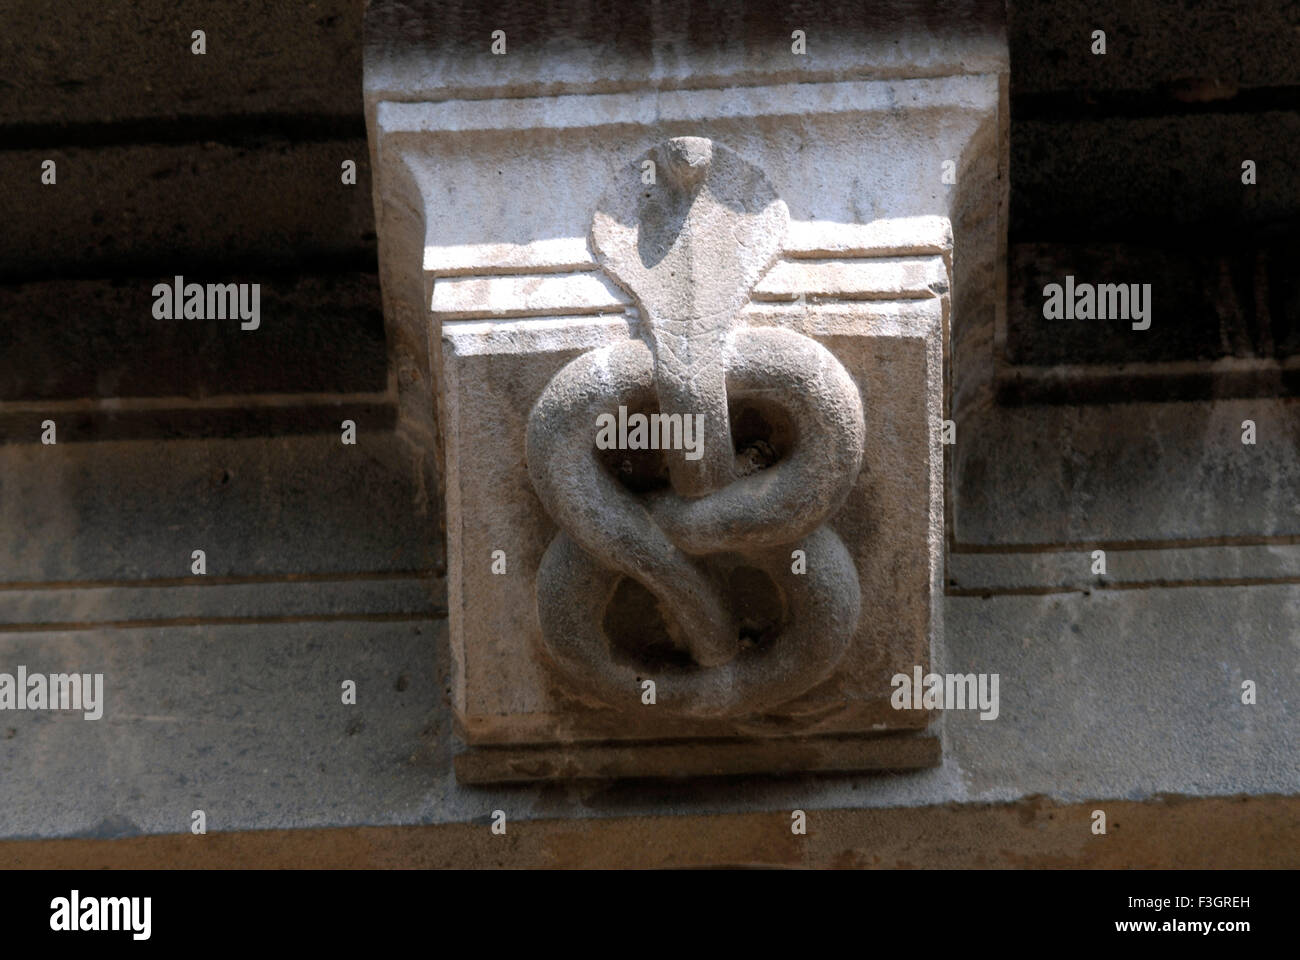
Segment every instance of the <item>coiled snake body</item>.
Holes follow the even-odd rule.
[[[685,716],[731,716],[763,712],[825,680],[844,653],[857,625],[861,605],[856,568],[841,540],[823,521],[844,502],[861,468],[865,426],[859,388],[833,354],[811,338],[777,327],[749,328],[740,317],[751,289],[777,256],[789,214],[761,173],[731,152],[703,138],[675,138],[630,165],[597,210],[591,239],[603,268],[635,298],[647,336],[578,355],[552,378],[529,415],[526,448],[529,473],[538,496],[560,530],[544,554],[536,581],[543,644],[552,661],[578,688],[617,709],[640,707],[638,682],[646,671],[615,658],[601,621],[620,579],[630,576],[654,595],[676,644],[690,653],[694,668],[659,678],[656,706]],[[594,446],[596,418],[622,406],[704,417],[703,456],[691,461],[679,451],[666,452],[671,489],[637,496],[603,467]],[[737,470],[728,406],[750,399],[781,408],[793,426],[794,441],[788,454],[769,468],[748,474]],[[729,604],[725,575],[740,566],[762,570],[783,596],[785,612],[781,633],[763,647],[742,649],[738,619]],[[646,158],[653,160],[659,183],[644,187],[639,179]],[[792,573],[791,558],[803,550],[807,573]]]

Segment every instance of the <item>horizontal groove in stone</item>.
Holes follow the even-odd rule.
[[[282,574],[239,576],[195,576],[154,578],[134,580],[101,580],[25,582],[19,581],[0,583],[0,591],[76,591],[105,589],[124,590],[148,590],[181,587],[197,589],[231,586],[288,585],[420,580],[425,581],[441,580],[446,572],[440,568],[425,570],[397,571],[356,571],[323,573],[297,572]]]
[[[1072,123],[1085,118],[1117,118],[1166,117],[1205,114],[1249,114],[1300,109],[1300,85],[1284,86],[1273,85],[1242,89],[1207,79],[1165,83],[1154,88],[1131,90],[1075,89],[1016,94],[1012,95],[1011,110],[1014,122],[1041,121],[1063,123]]]
[[[937,216],[878,219],[865,224],[791,220],[783,244],[783,257],[789,260],[816,259],[863,259],[922,256],[948,253],[953,241],[948,219]],[[527,243],[499,243],[428,245],[424,248],[423,269],[434,278],[457,277],[485,278],[536,277],[597,271],[599,267],[585,236],[547,238]]]
[[[777,268],[755,287],[751,309],[757,309],[759,304],[791,302],[803,298],[812,303],[860,300],[890,302],[932,298],[946,290],[946,275],[941,268],[896,264],[875,269],[854,270],[846,263],[820,265],[812,269],[799,265],[788,270]],[[433,311],[443,322],[538,319],[624,313],[633,302],[597,283],[556,285],[553,290],[521,291],[516,284],[474,280],[460,289],[434,293]]]
[[[782,326],[812,336],[834,335],[909,337],[925,336],[931,325],[943,320],[943,303],[937,296],[914,299],[838,299],[809,297],[802,303],[785,300],[765,300],[748,303],[741,312],[747,324],[758,326]],[[583,329],[588,349],[594,349],[640,335],[642,320],[633,313],[622,315],[598,314],[503,318],[499,320],[468,319],[447,323],[442,328],[443,347],[460,355],[512,353],[546,349],[553,343],[557,327],[563,326],[572,338],[575,330]]]
[[[804,772],[857,772],[917,769],[939,765],[940,741],[932,736],[893,735],[873,737],[777,738],[765,741],[688,742],[616,745],[571,745],[521,748],[495,747],[469,749],[454,757],[458,781],[471,784],[516,783],[558,780],[608,779],[622,777],[677,778],[706,776],[777,775]]]
[[[272,147],[285,142],[308,143],[364,139],[365,127],[358,102],[355,113],[232,113],[212,116],[128,117],[109,122],[84,121],[64,122],[41,121],[0,124],[0,152],[31,150],[60,150],[157,145],[185,145],[214,144],[237,147]]]
[[[0,631],[20,628],[58,630],[135,626],[146,624],[179,625],[239,622],[246,623],[338,619],[361,619],[446,616],[445,585],[440,579],[377,579],[256,583],[228,583],[215,586],[194,585],[202,577],[194,577],[190,585],[43,589],[33,590],[0,590]]]
[[[1205,402],[1224,399],[1293,397],[1300,396],[1300,367],[1290,359],[1282,362],[1264,361],[1253,367],[1224,369],[1221,361],[1203,361],[1199,370],[1186,369],[1190,364],[1177,362],[1136,364],[1134,369],[1076,366],[1051,368],[1004,366],[999,371],[996,386],[997,403],[1004,406],[1066,405],[1103,406],[1118,403],[1172,403]]]
[[[1267,360],[1300,353],[1300,282],[1296,281],[1295,262],[1300,252],[1300,230],[1287,237],[1259,237],[1253,241],[1198,247],[1128,243],[1014,243],[1009,251],[1009,287],[1005,358],[1010,364],[1040,366],[1110,364],[1128,367],[1162,362]],[[1106,296],[1106,310],[1130,308],[1127,315],[1102,318],[1044,317],[1047,287],[1054,284],[1063,290],[1069,276],[1076,291],[1102,284],[1123,285]],[[1150,329],[1134,330],[1131,296],[1135,284],[1147,308]]]
[[[0,624],[0,634],[34,633],[41,634],[88,632],[101,632],[107,630],[134,630],[160,628],[183,628],[229,626],[271,626],[279,624],[318,623],[385,623],[422,622],[446,618],[446,607],[435,607],[427,610],[371,613],[347,612],[334,613],[256,614],[245,616],[210,614],[173,617],[156,615],[152,611],[131,619],[49,621]]]
[[[900,102],[924,95],[932,111],[968,109],[971,97],[997,87],[996,73],[888,79],[881,81],[840,81],[821,84],[787,83],[719,89],[664,90],[649,98],[643,91],[523,97],[506,99],[418,101],[380,100],[376,107],[376,121],[386,139],[408,137],[443,137],[524,129],[543,130],[622,128],[628,124],[651,126],[661,123],[787,117],[805,119],[814,116],[893,114]]]
[[[1021,553],[973,553],[949,552],[945,581],[950,594],[1054,592],[1068,590],[1132,589],[1165,586],[1204,585],[1239,585],[1300,582],[1300,544],[1244,546],[1211,546],[1175,549],[1108,550],[1106,575],[1091,574],[1093,546],[1087,544],[1070,551]]]
[[[621,313],[633,304],[631,298],[599,269],[590,271],[523,275],[438,277],[434,282],[431,310],[444,321],[573,316],[585,314]],[[947,269],[938,256],[877,256],[866,257],[843,254],[833,259],[816,259],[806,256],[778,261],[757,284],[752,295],[755,301],[786,301],[800,298],[894,301],[931,298],[947,289]]]

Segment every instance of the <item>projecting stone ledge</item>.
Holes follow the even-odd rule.
[[[472,749],[455,756],[455,770],[458,781],[468,784],[519,783],[559,780],[598,780],[627,776],[633,772],[639,777],[663,779],[714,776],[776,775],[825,772],[860,773],[909,770],[937,766],[942,756],[937,737],[911,735],[869,739],[809,738],[729,741],[721,752],[713,742],[643,743],[628,745],[582,745]]]

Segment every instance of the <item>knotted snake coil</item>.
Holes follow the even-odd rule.
[[[647,668],[617,655],[601,624],[621,579],[632,578],[653,595],[675,645],[689,654],[691,666],[657,676],[656,708],[684,716],[719,717],[761,713],[808,690],[830,675],[854,635],[862,605],[856,568],[841,539],[823,523],[848,496],[861,468],[865,426],[859,387],[831,352],[813,339],[780,327],[748,327],[741,316],[753,287],[778,256],[789,213],[762,173],[731,152],[703,137],[668,140],[628,166],[602,201],[593,221],[592,242],[602,268],[632,295],[640,311],[642,338],[582,353],[556,373],[531,409],[525,454],[534,489],[559,531],[544,554],[536,581],[543,648],[574,687],[616,709],[643,709],[638,694]],[[703,455],[693,461],[677,450],[664,452],[671,487],[637,494],[611,475],[595,448],[597,418],[621,407],[704,417]],[[767,469],[747,470],[734,449],[730,409],[750,402],[781,411],[791,428],[790,448]],[[740,616],[730,605],[729,576],[739,568],[758,569],[776,586],[784,613],[778,633],[760,646],[742,642]],[[656,184],[641,183],[646,159],[654,162]],[[791,572],[795,550],[805,553],[806,573]]]

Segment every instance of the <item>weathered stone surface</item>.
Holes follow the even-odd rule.
[[[221,869],[236,864],[245,869],[425,869],[504,868],[665,869],[746,867],[804,869],[1010,868],[1227,869],[1296,868],[1300,863],[1300,798],[1279,796],[1194,798],[1165,796],[1148,801],[1110,800],[1106,806],[1116,841],[1100,843],[1078,825],[1090,823],[1098,802],[1061,804],[1034,797],[1011,803],[883,809],[839,809],[820,812],[809,835],[792,835],[786,812],[537,820],[505,842],[477,821],[424,827],[371,827],[253,831],[212,835],[199,844],[188,834],[115,839],[0,841],[0,861],[20,869]],[[899,887],[895,903],[910,905],[911,891]]]
[[[174,273],[91,280],[59,280],[0,286],[0,401],[65,401],[86,398],[172,398],[198,401],[222,396],[278,394],[384,394],[388,388],[386,342],[377,278],[373,273],[271,274],[212,268],[186,276],[186,282],[259,283],[259,329],[242,331],[238,319],[156,319],[153,314],[155,283],[173,284]],[[7,408],[0,402],[0,418]]]
[[[120,837],[181,832],[187,849],[206,848],[187,833],[191,809],[207,809],[212,843],[220,833],[340,825],[457,824],[496,843],[484,819],[493,809],[506,808],[521,843],[536,835],[527,820],[563,819],[565,833],[628,829],[642,851],[655,824],[694,835],[716,815],[776,817],[775,831],[789,838],[789,810],[859,810],[862,817],[903,817],[914,837],[934,828],[937,806],[968,817],[994,804],[1040,793],[1048,805],[1105,799],[1121,810],[1156,810],[1161,831],[1173,829],[1167,816],[1190,796],[1230,797],[1235,811],[1244,804],[1236,794],[1293,794],[1300,777],[1293,626],[1300,617],[1300,587],[1290,584],[1244,588],[1198,587],[945,600],[946,670],[1001,672],[1002,704],[997,722],[961,711],[945,717],[943,766],[902,776],[858,775],[614,784],[604,782],[483,788],[458,785],[453,777],[447,622],[273,624],[6,635],[0,667],[104,669],[109,710],[100,722],[9,712],[0,721],[0,747],[15,776],[0,777],[0,835],[7,837]],[[1069,830],[1091,849],[1129,846],[1098,843],[1087,830],[1089,805]],[[341,706],[338,684],[347,677],[358,680],[358,706]],[[1240,703],[1240,680],[1255,679],[1261,694],[1255,706]],[[665,851],[692,849],[707,863],[716,851],[665,839]],[[1073,848],[1062,837],[1042,839],[1044,856]],[[1164,843],[1152,843],[1150,864],[1166,864]],[[447,862],[464,866],[464,847],[457,846]],[[570,850],[573,865],[590,865],[588,854]],[[1243,865],[1267,862],[1250,852]]]
[[[956,543],[966,545],[1075,545],[1081,549],[1117,543],[1139,546],[1215,544],[1226,540],[1248,543],[1300,535],[1300,425],[1294,399],[1255,398],[1201,403],[1130,403],[1106,405],[1001,408],[982,416],[958,421],[953,467],[956,479],[951,531]],[[1256,423],[1257,444],[1242,444],[1244,420]]]
[[[359,421],[356,446],[342,445],[338,430],[319,436],[94,443],[73,443],[65,433],[56,445],[39,444],[39,420],[27,443],[0,445],[0,525],[7,533],[0,559],[0,584],[25,587],[45,583],[190,579],[191,551],[205,549],[208,578],[429,571],[442,566],[434,479],[403,438]]]
[[[1010,0],[1007,27],[1013,64],[1013,96],[1045,91],[1164,90],[1173,97],[1192,103],[1230,97],[1239,89],[1300,84],[1300,62],[1293,56],[1300,27],[1300,15],[1288,0],[1170,0],[1158,3],[1134,3],[1127,0],[1055,0],[1047,4],[1033,0]],[[1093,30],[1105,30],[1107,44],[1105,56],[1091,53]]]
[[[812,12],[808,58],[788,57],[790,25],[765,6],[688,5],[526,4],[504,25],[494,4],[441,3],[428,18],[375,0],[415,56],[384,52],[386,112],[398,116],[396,99],[445,100],[433,122],[389,129],[428,163],[393,164],[407,190],[386,212],[389,249],[424,268],[385,276],[405,431],[376,449],[360,416],[364,461],[339,468],[337,434],[237,446],[107,444],[54,470],[31,449],[41,413],[0,410],[0,435],[29,441],[0,451],[0,521],[18,551],[0,581],[0,661],[84,668],[104,656],[120,715],[107,727],[27,715],[0,728],[0,834],[129,838],[2,844],[0,862],[12,865],[719,865],[1296,866],[1296,648],[1294,403],[1129,403],[1188,399],[1169,370],[1136,369],[1125,341],[1093,339],[1085,327],[1020,343],[1025,361],[1089,357],[1129,377],[1065,378],[1049,366],[1017,379],[970,381],[971,359],[993,370],[995,286],[971,297],[969,278],[1000,271],[996,204],[988,205],[1007,114],[983,121],[995,92],[934,82],[958,68],[1006,81],[1006,54],[981,5],[886,4]],[[428,305],[450,320],[522,319],[575,333],[584,351],[608,344],[610,330],[571,321],[598,314],[626,338],[632,298],[605,280],[565,197],[586,211],[617,166],[588,143],[616,143],[619,163],[666,136],[710,135],[760,164],[793,212],[783,261],[756,286],[743,322],[844,342],[869,325],[876,350],[928,318],[951,266],[958,429],[956,534],[1005,553],[953,554],[947,574],[962,596],[945,600],[948,669],[1002,672],[1003,708],[996,723],[958,712],[942,722],[946,760],[939,768],[888,776],[467,788],[451,779],[452,673],[445,623],[420,603],[422,580],[347,578],[358,571],[401,574],[436,534],[436,476],[421,469],[412,424],[436,428]],[[1033,238],[1138,242],[1200,235],[1245,244],[1296,213],[1289,188],[1294,20],[1280,4],[1189,3],[1125,9],[1059,2],[1012,6],[1019,132],[1017,221]],[[294,28],[318,10],[225,9],[208,58],[192,57],[171,35],[197,7],[150,11],[99,10],[34,25],[24,10],[7,11],[0,59],[20,64],[1,114],[18,184],[47,147],[77,146],[76,171],[141,139],[178,147],[167,168],[181,179],[191,137],[241,151],[258,131],[275,134],[262,149],[347,142],[352,127],[330,104],[355,79]],[[202,167],[181,193],[147,192],[156,220],[112,195],[140,173],[123,162],[77,201],[123,220],[142,247],[71,208],[7,207],[11,257],[27,272],[150,270],[179,252],[244,268],[295,244],[330,263],[355,255],[319,246],[313,224],[350,236],[308,190],[269,243],[189,199],[205,187],[225,204],[277,207],[293,184],[277,173],[272,194],[258,190],[262,158]],[[55,398],[93,381],[116,428],[147,411],[109,393],[177,382],[189,366],[94,380],[93,360],[58,369],[9,357],[9,372]],[[177,581],[167,560],[195,528],[222,537],[229,566],[206,587],[133,580]],[[1281,246],[1263,254],[1276,351],[1295,353],[1293,252]],[[660,744],[653,772],[727,772],[785,765],[814,738],[769,739],[728,771]],[[1144,359],[1189,364],[1214,331],[1204,314]],[[600,776],[626,769],[616,745],[539,748]],[[808,761],[804,768],[855,769],[874,744],[847,738]],[[254,386],[275,384],[270,368],[226,354],[206,372]],[[340,729],[336,705],[339,675],[360,679],[363,711]],[[1118,538],[1102,580],[1080,570],[1097,536]],[[492,747],[482,758],[525,777],[560,774]],[[1169,274],[1226,310],[1235,299],[1174,263]],[[1083,405],[1008,413],[991,405],[1011,384],[1022,401]],[[1256,195],[1239,185],[1239,144],[1263,160]],[[185,832],[189,809],[209,806],[214,834],[200,842]],[[1222,400],[1235,372],[1217,364],[1198,399]],[[56,418],[76,441],[90,438],[81,413],[64,406]],[[1116,836],[1098,840],[1085,827],[1102,799]],[[510,839],[490,835],[485,814],[500,806],[511,813]],[[478,331],[498,356],[522,323]],[[788,809],[815,810],[810,836],[790,836]],[[925,171],[956,157],[958,185],[936,184]],[[120,627],[51,632],[68,614]],[[511,57],[489,57],[487,33],[508,28]],[[277,408],[260,406],[223,422],[237,432]],[[909,103],[934,122],[907,143]],[[1085,52],[1094,26],[1108,29],[1108,57]],[[1239,445],[1242,418],[1260,423],[1259,447]],[[1260,704],[1240,705],[1241,679],[1260,682]],[[108,586],[30,584],[27,578],[85,578]],[[409,824],[306,833],[303,825]],[[321,365],[284,382],[353,373]],[[124,356],[86,327],[110,367]],[[533,497],[530,477],[512,473],[513,493]],[[892,569],[875,569],[876,590],[893,590]],[[24,230],[41,217],[55,244]],[[236,35],[251,59],[224,57]],[[944,226],[927,239],[915,212]],[[240,187],[211,190],[226,168]],[[176,87],[147,88],[165,67]],[[616,100],[648,82],[655,95]],[[915,15],[898,44],[900,10]],[[92,56],[102,36],[116,56]]]
[[[189,830],[191,810],[205,810],[208,830],[253,829],[277,822],[296,827],[369,818],[366,807],[381,797],[380,806],[409,813],[425,806],[428,784],[451,759],[447,717],[434,718],[441,691],[432,669],[430,625],[416,623],[276,623],[248,626],[169,627],[4,635],[4,669],[21,664],[40,672],[78,671],[104,674],[104,715],[94,722],[70,713],[6,712],[0,722],[6,769],[17,774],[0,779],[0,834],[12,837],[70,834],[100,837]],[[340,684],[349,678],[357,684],[356,705],[343,704]]]
[[[932,256],[880,257],[869,259],[813,259],[785,260],[775,265],[772,271],[756,285],[754,299],[759,300],[832,299],[838,300],[859,299],[896,300],[910,298],[924,299],[945,292],[950,282],[946,265],[942,260]]]
[[[560,527],[537,572],[536,591],[543,646],[580,691],[626,712],[647,666],[611,657],[606,608],[624,577],[650,590],[666,623],[668,647],[692,661],[692,673],[661,678],[656,712],[702,716],[754,714],[770,709],[826,679],[838,664],[861,611],[856,572],[838,537],[817,527],[846,498],[862,459],[862,402],[848,372],[817,342],[786,330],[747,331],[740,318],[751,289],[779,252],[788,213],[759,172],[705,137],[668,140],[625,168],[595,214],[592,240],[604,269],[635,296],[644,338],[581,354],[552,378],[528,415],[527,454],[531,479],[548,514]],[[673,490],[645,502],[621,487],[592,445],[591,425],[623,417],[628,408],[676,419],[678,434],[656,436],[652,446],[684,441],[680,424],[694,425],[694,446],[660,453]],[[743,571],[761,571],[783,596],[783,626],[770,623],[763,650],[743,650],[742,612],[729,610],[727,579]],[[789,419],[788,440],[771,432],[758,442],[788,446],[768,473],[744,466],[728,407],[742,404],[754,397]],[[810,570],[798,580],[785,575],[792,548],[805,553]],[[663,180],[646,186],[640,176],[647,164],[662,171]],[[704,560],[715,553],[737,555],[718,570]]]
[[[521,99],[430,102],[438,93],[416,72],[402,101],[377,100],[368,114],[377,172],[376,216],[381,236],[381,273],[390,335],[411,374],[398,380],[403,417],[433,438],[437,427],[428,395],[438,393],[428,371],[440,369],[438,338],[429,343],[425,310],[443,278],[586,272],[597,266],[587,240],[591,218],[610,182],[627,163],[672,135],[708,136],[761,169],[790,212],[790,251],[825,260],[891,242],[896,258],[944,249],[943,230],[966,255],[955,258],[950,286],[954,310],[967,321],[954,326],[951,347],[955,394],[975,396],[991,385],[999,241],[1005,221],[1005,89],[995,74],[905,80],[782,85]],[[909,219],[908,237],[890,236],[899,218]],[[955,163],[957,184],[943,184],[944,164]],[[520,136],[534,138],[530,149],[521,149]],[[918,131],[912,117],[928,118]],[[404,268],[420,262],[422,273]]]
[[[160,267],[170,273],[224,272],[214,279],[233,283],[232,271],[298,270],[311,261],[340,264],[350,271],[366,269],[375,254],[374,223],[368,188],[369,162],[366,144],[358,139],[335,139],[316,142],[272,137],[238,145],[212,142],[0,150],[0,179],[16,186],[0,194],[0,220],[8,225],[0,238],[0,281],[147,273]],[[57,162],[57,183],[41,186],[41,163],[48,158]],[[357,184],[343,184],[341,164],[347,159],[357,162]]]
[[[652,728],[658,735],[696,736],[788,730],[869,732],[915,724],[915,717],[888,707],[889,675],[927,660],[928,636],[936,619],[925,601],[939,556],[937,415],[939,400],[939,301],[909,315],[893,305],[839,304],[814,310],[773,306],[765,322],[789,325],[825,343],[854,374],[866,414],[865,465],[844,507],[831,518],[860,575],[863,609],[847,670],[785,711],[803,719],[768,722],[677,721],[646,708],[639,718],[583,706],[556,683],[531,647],[539,632],[529,581],[555,531],[532,497],[502,499],[493,492],[531,487],[523,456],[523,412],[577,349],[627,341],[628,323],[622,319],[570,321],[564,325],[448,323],[443,350],[447,361],[448,443],[455,454],[447,486],[449,525],[452,562],[449,569],[452,615],[465,633],[453,636],[459,682],[457,704],[471,742],[535,742],[559,728],[591,738],[624,738]],[[507,575],[491,574],[492,550],[507,550]],[[827,704],[865,698],[861,705],[828,712]],[[899,391],[899,381],[929,384],[914,391]],[[931,490],[929,499],[917,502],[916,491]],[[640,690],[634,686],[627,694],[635,702]]]
[[[787,738],[729,742],[723,754],[710,744],[685,742],[670,744],[628,745],[573,744],[532,748],[480,748],[458,754],[454,763],[458,781],[468,784],[506,784],[539,781],[606,780],[622,776],[634,769],[642,778],[681,779],[705,776],[772,776],[825,772],[837,774],[909,770],[937,766],[941,759],[938,738],[894,736],[856,739],[839,737],[813,738]]]
[[[34,125],[91,124],[147,118],[200,117],[229,119],[229,115],[313,113],[336,117],[354,117],[360,110],[362,0],[314,0],[310,3],[281,5],[240,1],[216,4],[199,0],[144,0],[128,5],[70,2],[55,15],[41,5],[9,4],[0,15],[0,61],[8,66],[0,83],[0,123]],[[207,33],[207,54],[193,55],[191,33],[198,28]]]
[[[1289,173],[1300,137],[1300,111],[1280,109],[1263,112],[1182,115],[1027,118],[1016,121],[1010,158],[1013,187],[1010,233],[1013,241],[1147,240],[1157,244],[1187,243],[1190,233],[1202,236],[1207,244],[1221,243],[1227,235],[1241,242],[1293,220],[1300,211],[1300,184]],[[1242,184],[1243,160],[1256,162],[1256,184]]]
[[[678,494],[692,498],[715,492],[731,479],[733,450],[727,411],[726,352],[741,311],[757,281],[776,260],[788,222],[788,210],[759,170],[706,137],[676,137],[665,141],[621,170],[598,206],[592,222],[592,247],[603,270],[634,296],[653,359],[653,388],[661,414],[704,417],[703,447],[697,459],[669,458],[672,486]],[[659,172],[659,179],[646,190],[642,177],[646,162]],[[851,394],[847,389],[839,399],[849,401]]]
[[[61,442],[217,439],[226,440],[274,436],[282,437],[327,433],[337,435],[344,420],[351,420],[366,431],[391,432],[396,424],[396,408],[387,395],[306,395],[247,395],[219,396],[195,400],[173,398],[81,399],[62,401],[14,401],[0,405],[0,443],[26,444],[43,435],[45,420],[55,421]]]
[[[1215,360],[1229,358],[1285,359],[1300,336],[1300,300],[1294,297],[1295,271],[1287,266],[1300,251],[1300,238],[1291,242],[1259,240],[1253,243],[1146,247],[1134,244],[1012,244],[1009,266],[1011,283],[1005,358],[1012,365],[1144,364]],[[1133,330],[1129,317],[1045,318],[1046,285],[1062,285],[1069,274],[1076,284],[1150,284],[1150,329]],[[1209,370],[1208,363],[1191,369]]]
[[[8,584],[0,592],[0,631],[69,631],[155,624],[176,627],[239,622],[260,623],[302,620],[326,622],[337,619],[406,619],[446,615],[442,604],[446,589],[437,576],[418,577],[360,571],[349,574],[297,575],[234,583],[231,577],[168,578],[171,581],[119,582],[111,586],[32,585]]]
[[[369,5],[366,16],[366,86],[368,105],[379,100],[410,100],[416,83],[421,97],[440,100],[555,96],[581,92],[750,86],[765,83],[800,83],[1005,72],[1006,44],[1002,5],[998,0],[889,0],[861,7],[822,2],[795,9],[761,3],[739,5],[721,0],[671,0],[648,6],[611,5],[605,0],[563,0],[539,6],[526,0],[507,0],[489,5],[453,0],[441,3],[376,2]],[[492,31],[505,30],[507,56],[492,54]],[[800,28],[806,35],[806,55],[793,53],[791,33]]]
[[[1295,582],[1300,579],[1300,544],[1274,543],[1263,545],[1207,545],[1184,549],[1109,549],[1105,574],[1093,574],[1094,561],[1090,549],[1012,553],[949,552],[946,571],[948,594],[965,596],[1016,593],[1088,592],[1106,588],[1131,589],[1199,584],[1229,586]]]
[[[583,689],[616,708],[631,703],[645,666],[611,659],[602,622],[610,598],[624,576],[636,581],[654,594],[676,652],[687,654],[700,671],[660,681],[664,711],[707,715],[753,713],[787,700],[827,677],[840,658],[861,611],[855,570],[838,537],[818,531],[821,523],[846,498],[861,462],[863,424],[856,386],[834,357],[810,341],[781,330],[764,330],[736,340],[748,354],[725,352],[718,363],[727,375],[722,410],[724,427],[727,401],[743,409],[748,394],[785,410],[800,441],[766,472],[737,469],[747,455],[732,453],[732,429],[723,432],[725,461],[692,500],[664,490],[645,501],[622,487],[592,447],[591,424],[622,403],[641,410],[654,406],[656,379],[646,345],[635,341],[584,354],[555,374],[535,406],[528,422],[528,461],[534,486],[547,512],[562,530],[543,557],[536,587],[544,643],[548,652]],[[760,570],[783,594],[785,630],[769,624],[768,649],[741,654],[742,619],[728,608],[726,583],[738,573]],[[803,550],[811,570],[803,579],[788,578],[793,550]],[[591,384],[611,374],[615,389],[590,400]],[[737,555],[715,570],[703,559],[714,554]],[[671,478],[680,453],[662,454]],[[789,443],[770,433],[752,445]],[[709,430],[711,414],[696,429]],[[813,401],[795,391],[805,385]]]

